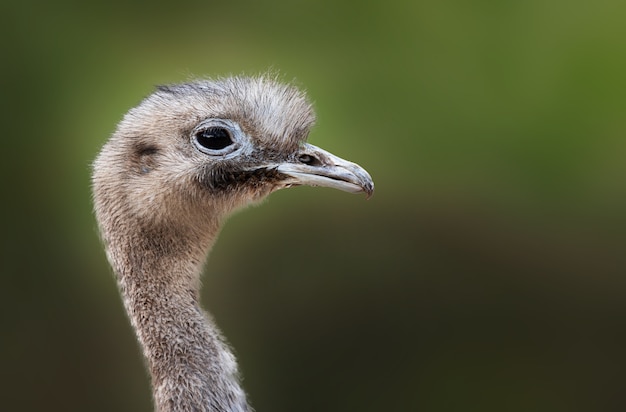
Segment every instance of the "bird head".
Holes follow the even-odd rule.
[[[177,225],[198,226],[198,220],[211,219],[218,222],[236,208],[261,200],[275,190],[298,185],[323,186],[355,193],[365,192],[369,198],[374,189],[372,179],[362,167],[305,142],[315,119],[313,110],[305,95],[293,86],[282,84],[268,77],[235,77],[214,81],[204,81],[161,87],[126,114],[113,135],[103,148],[94,165],[94,194],[97,214],[130,218],[151,224],[167,222]]]

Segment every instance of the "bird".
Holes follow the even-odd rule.
[[[364,168],[307,142],[309,132],[315,121],[314,109],[305,92],[290,83],[284,83],[273,75],[242,76],[202,79],[158,87],[124,115],[92,164],[92,194],[95,216],[106,256],[113,270],[124,306],[143,353],[151,381],[154,409],[159,412],[253,412],[240,382],[237,363],[232,350],[211,316],[200,304],[200,277],[207,257],[225,220],[236,210],[258,203],[276,190],[301,185],[327,187],[371,196],[374,190],[372,178]]]

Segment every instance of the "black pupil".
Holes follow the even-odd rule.
[[[224,128],[218,127],[212,127],[199,132],[196,134],[196,138],[199,144],[204,147],[208,149],[215,150],[219,150],[225,148],[233,143],[230,133]]]

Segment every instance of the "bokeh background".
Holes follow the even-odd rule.
[[[0,409],[8,411],[152,411],[149,381],[97,235],[90,202],[90,163],[123,114],[158,84],[232,74],[255,74],[271,69],[306,89],[315,103],[319,119],[309,141],[367,167],[378,187],[372,200],[327,189],[299,188],[278,192],[263,205],[237,214],[225,226],[204,275],[203,304],[212,312],[237,353],[250,401],[258,411],[613,411],[626,409],[626,3],[613,0],[458,1],[446,0],[166,2],[27,0],[0,5],[2,125],[0,175],[2,186]]]

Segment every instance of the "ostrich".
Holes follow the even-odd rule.
[[[214,322],[199,304],[200,275],[203,263],[225,218],[236,209],[258,202],[275,190],[298,185],[324,186],[355,193],[364,192],[370,197],[375,187],[365,169],[305,142],[315,118],[311,105],[301,91],[266,76],[204,80],[159,88],[126,114],[94,162],[92,179],[95,214],[108,259],[114,271],[126,310],[144,354],[151,378],[154,403],[157,411],[252,411],[239,382],[236,360]]]

